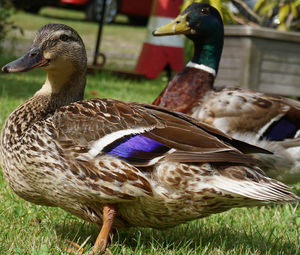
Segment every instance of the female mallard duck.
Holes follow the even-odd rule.
[[[9,116],[4,125],[1,136],[1,163],[5,178],[14,191],[21,197],[36,204],[59,207],[85,220],[103,226],[92,250],[102,252],[106,249],[110,228],[138,226],[158,228],[171,227],[198,218],[225,211],[234,207],[261,205],[271,202],[293,202],[300,198],[288,190],[288,186],[265,176],[257,165],[257,161],[243,153],[263,150],[233,139],[208,125],[196,122],[188,116],[151,105],[123,102],[110,99],[100,99],[82,100],[86,82],[86,52],[80,36],[69,26],[57,24],[47,24],[39,30],[31,47],[25,55],[3,67],[3,72],[20,72],[39,67],[47,72],[47,78],[41,89],[31,98],[20,106]]]
[[[224,33],[222,20],[218,11],[210,5],[202,3],[193,3],[188,7],[172,22],[153,31],[153,35],[159,36],[166,35],[185,34],[194,44],[194,55],[191,62],[169,82],[167,86],[154,102],[154,104],[174,110],[186,113],[199,120],[207,123],[234,137],[272,151],[273,155],[255,154],[270,167],[265,168],[268,175],[290,183],[300,181],[300,103],[294,100],[277,96],[273,96],[245,89],[235,88],[227,88],[216,91],[212,88],[217,73],[223,46]]]

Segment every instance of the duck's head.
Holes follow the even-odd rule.
[[[160,27],[153,31],[153,36],[159,36],[180,34],[184,34],[191,39],[194,40],[201,38],[209,38],[215,34],[217,35],[221,33],[223,37],[223,24],[222,19],[217,9],[207,4],[203,3],[192,3],[170,23],[166,25]]]
[[[223,47],[224,35],[224,29],[222,19],[217,9],[205,3],[192,3],[176,18],[170,23],[160,27],[153,31],[153,35],[156,36],[183,34],[193,41],[194,45],[194,54],[192,60],[191,59],[192,64],[201,64],[198,68],[203,69],[203,65],[205,66],[204,70],[210,72],[215,76],[218,71],[219,64]]]
[[[36,35],[32,45],[25,54],[25,55],[14,61],[9,63],[2,68],[2,71],[9,73],[10,72],[24,72],[39,67],[43,69],[49,73],[54,72],[63,73],[75,71],[85,71],[87,61],[85,48],[82,40],[76,31],[70,27],[62,24],[48,24],[39,29]]]
[[[76,31],[70,27],[62,24],[47,24],[38,31],[31,46],[25,55],[14,61],[9,63],[2,68],[3,71],[8,73],[15,72],[24,72],[36,68],[41,68],[47,72],[47,78],[42,88],[36,94],[51,95],[60,95],[61,104],[70,102],[82,99],[86,82],[86,78],[87,60],[85,48],[82,40]],[[69,95],[67,100],[65,95]]]

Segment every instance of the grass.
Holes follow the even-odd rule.
[[[113,254],[147,254],[151,255],[176,254],[206,254],[210,255],[221,254],[231,255],[266,254],[300,254],[300,207],[298,203],[293,205],[272,205],[268,207],[234,209],[227,212],[191,222],[180,226],[162,231],[151,229],[135,228],[117,231],[114,235],[110,248]],[[64,240],[69,239],[81,244],[87,240],[85,247],[86,253],[92,246],[98,233],[98,228],[77,218],[58,208],[52,208],[34,205],[19,198],[9,187],[0,170],[0,254],[35,255],[56,255],[67,254]],[[146,80],[134,81],[120,79],[107,72],[88,77],[88,84],[85,97],[106,97],[124,100],[146,102],[151,103],[167,82],[161,78],[151,81]],[[32,95],[38,89],[45,79],[45,73],[39,70],[34,70],[27,73],[12,74],[6,75],[0,73],[0,128],[10,112]],[[22,24],[27,31],[35,30],[48,21],[55,22],[48,9],[45,15],[41,17],[18,12],[13,18]],[[71,21],[68,16],[67,24],[74,26],[88,37],[90,33],[88,29],[96,29],[96,25],[82,22],[78,16]],[[112,33],[128,25],[118,24],[107,27],[107,33]],[[300,184],[293,185],[293,191],[300,195]],[[11,59],[0,57],[0,66]],[[62,16],[73,15],[78,15],[78,13],[63,12]],[[134,31],[138,31],[143,28],[130,28]]]

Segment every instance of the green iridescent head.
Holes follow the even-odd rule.
[[[223,47],[224,28],[221,16],[216,8],[204,3],[194,3],[190,5],[170,23],[160,27],[153,31],[153,36],[159,36],[181,34],[185,35],[194,42],[195,50],[192,61],[199,64],[203,64],[215,69],[217,71]]]
[[[197,40],[203,38],[209,39],[211,37],[218,37],[223,36],[223,24],[222,19],[218,11],[213,7],[207,4],[203,3],[193,3],[184,10],[181,14],[181,16],[186,16],[186,24],[190,29],[190,33],[187,34],[188,37],[193,40]]]

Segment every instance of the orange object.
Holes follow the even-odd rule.
[[[172,36],[156,37],[152,36],[152,31],[158,27],[162,25],[167,24],[175,18],[180,12],[180,7],[184,0],[157,0],[153,2],[153,7],[152,11],[151,16],[148,23],[146,37],[144,41],[143,47],[139,57],[138,62],[135,69],[135,72],[143,74],[148,78],[154,79],[162,72],[168,64],[172,70],[179,71],[184,67],[184,41],[183,37],[177,36]]]

